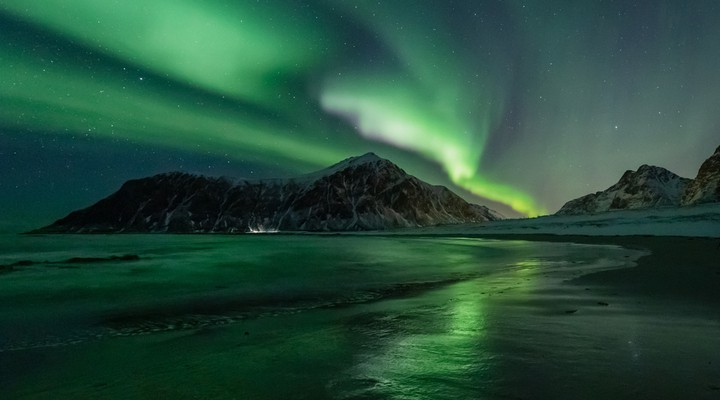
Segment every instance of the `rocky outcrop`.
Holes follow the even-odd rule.
[[[661,167],[642,165],[637,171],[627,170],[618,182],[606,190],[587,195],[567,202],[556,214],[561,215],[584,214],[603,212],[613,210],[671,206],[677,206],[691,179],[683,178]]]
[[[363,156],[350,158],[321,171],[293,179],[252,181],[246,180],[234,181],[224,178],[212,178],[176,172],[126,182],[117,192],[85,209],[76,211],[48,226],[35,231],[47,233],[104,233],[127,232],[224,233],[283,231],[324,231],[379,230],[394,228],[477,222],[498,219],[497,214],[486,207],[470,204],[444,187],[430,185],[410,175],[391,162],[369,153]]]
[[[718,147],[712,156],[703,162],[695,179],[683,178],[663,168],[645,165],[641,166],[637,171],[626,171],[620,181],[606,190],[587,195],[567,202],[556,214],[560,215],[583,214],[594,213],[614,210],[674,206],[687,206],[699,204],[720,202],[720,147]]]
[[[705,203],[720,202],[720,147],[718,147],[712,156],[705,161],[700,168],[696,178],[687,186],[681,200],[681,205],[691,205]]]

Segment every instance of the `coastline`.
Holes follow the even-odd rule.
[[[643,250],[649,252],[635,261],[636,266],[591,273],[572,280],[573,284],[606,286],[632,294],[720,304],[720,239],[703,237],[649,236],[642,235],[624,236],[598,236],[535,234],[474,234],[470,237],[500,240],[520,240],[550,242],[565,242],[595,245],[614,245],[633,250]]]
[[[319,236],[430,237],[462,237],[498,240],[520,240],[536,242],[560,242],[593,245],[611,245],[633,250],[641,250],[649,253],[633,261],[634,266],[619,268],[583,275],[571,281],[576,284],[615,287],[631,294],[678,298],[715,303],[720,303],[720,238],[700,236],[605,235],[566,234],[544,233],[491,232],[483,233],[480,229],[466,230],[451,226],[446,226],[439,229],[421,228],[417,230],[403,230],[390,233],[381,231],[367,232],[282,232],[267,234],[277,236],[315,235]],[[227,234],[196,234],[202,236],[227,236]],[[167,235],[167,233],[149,233],[153,235]],[[133,235],[133,233],[124,233],[120,235]],[[16,235],[25,236],[21,232]]]
[[[148,398],[234,397],[238,392],[253,398],[289,398],[300,392],[315,398],[345,398],[362,393],[370,397],[391,397],[399,393],[438,393],[435,385],[425,386],[422,374],[442,377],[441,388],[459,398],[519,398],[523,397],[560,398],[714,398],[720,385],[717,295],[712,296],[712,263],[718,239],[629,236],[613,237],[467,233],[463,234],[357,237],[374,241],[373,245],[361,244],[356,248],[367,255],[367,265],[347,264],[346,273],[371,267],[378,257],[377,246],[395,240],[403,244],[398,258],[409,271],[433,259],[437,270],[450,274],[447,266],[464,265],[470,268],[495,260],[506,271],[485,281],[482,276],[435,286],[399,287],[399,296],[382,296],[375,301],[353,303],[351,307],[316,307],[302,311],[278,312],[272,309],[261,318],[240,318],[231,322],[177,329],[173,328],[193,319],[176,319],[166,307],[156,321],[152,313],[128,324],[141,330],[124,330],[122,322],[88,317],[87,321],[124,334],[114,335],[91,329],[88,337],[74,334],[82,319],[69,318],[68,342],[3,352],[0,384],[11,398],[139,397]],[[153,249],[169,246],[173,251],[165,256],[181,275],[190,271],[181,264],[202,265],[176,242],[188,243],[205,237],[193,248],[197,254],[207,254],[208,235],[194,237],[157,235],[149,246]],[[122,291],[124,296],[139,296],[157,268],[156,260],[144,257],[127,267],[102,265],[98,271],[106,278],[125,276],[139,292]],[[63,250],[66,240],[93,244],[106,255],[109,248],[118,253],[141,238],[97,236],[98,242],[70,234],[49,251]],[[449,240],[455,244],[428,257],[421,252],[432,241],[422,237],[489,239],[483,247],[471,240]],[[312,264],[326,260],[329,265],[348,251],[344,240],[326,239],[319,249],[335,246],[334,257],[309,258]],[[203,285],[202,299],[209,306],[216,305],[204,290],[209,288],[222,296],[227,287],[193,278],[186,281]],[[45,276],[90,273],[90,268],[41,270]],[[501,257],[505,253],[477,251],[498,246],[521,255],[514,261]],[[228,240],[212,254],[230,254],[242,241]],[[229,271],[250,261],[242,257],[214,267]],[[443,259],[444,255],[461,248],[471,258]],[[266,237],[264,254],[276,253],[277,241]],[[547,242],[570,243],[599,246],[552,246]],[[192,298],[188,316],[202,310]],[[379,276],[386,277],[391,270],[375,264]],[[16,318],[26,320],[30,310],[22,309]],[[696,290],[693,283],[705,280],[707,287]],[[106,238],[126,244],[107,247]],[[673,291],[684,274],[692,277]],[[113,316],[125,304],[109,307]],[[292,267],[297,256],[284,259]],[[295,249],[307,249],[305,242],[296,244]],[[72,300],[84,292],[71,291]],[[60,281],[50,276],[52,288]],[[515,243],[490,243],[496,239]],[[92,256],[91,247],[81,255]],[[228,317],[220,309],[219,318]]]

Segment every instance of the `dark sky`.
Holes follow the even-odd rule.
[[[716,1],[450,1],[396,0],[392,1],[84,0],[0,0],[0,226],[30,227],[45,224],[114,191],[127,179],[173,170],[251,178],[290,176],[325,167],[344,158],[372,150],[428,182],[447,185],[469,200],[485,204],[509,215],[536,215],[556,211],[566,200],[611,186],[625,171],[646,163],[662,166],[689,178],[720,141],[720,7]]]

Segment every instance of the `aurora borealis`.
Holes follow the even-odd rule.
[[[469,200],[485,204],[511,215],[536,215],[555,211],[568,199],[611,186],[623,172],[645,163],[660,165],[689,178],[718,143],[720,122],[720,7],[713,1],[416,1],[311,1],[135,0],[102,2],[87,0],[0,0],[0,192],[1,220],[57,217],[109,193],[127,179],[176,169],[215,175],[270,177],[304,173],[371,150],[391,160],[423,180],[449,186]]]

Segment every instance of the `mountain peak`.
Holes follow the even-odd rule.
[[[705,160],[701,166],[696,177],[693,181],[687,188],[683,196],[681,205],[689,205],[720,201],[720,147],[718,147],[712,156]]]
[[[369,163],[373,163],[379,161],[385,161],[389,162],[389,161],[378,156],[374,152],[369,152],[359,156],[350,157],[346,159],[341,161],[334,165],[360,165]]]
[[[666,169],[662,167],[655,166],[646,164],[643,164],[638,168],[637,173],[672,173]]]
[[[297,180],[305,181],[318,179],[325,176],[329,176],[341,171],[351,168],[363,167],[373,165],[377,165],[380,167],[394,167],[400,170],[395,164],[388,160],[380,157],[371,151],[362,155],[347,158],[329,167],[298,177]]]
[[[647,181],[658,180],[662,182],[666,182],[678,179],[685,179],[664,168],[646,164],[642,164],[636,171],[630,170],[625,171],[620,180],[609,189],[617,189],[623,186],[632,185],[641,185],[643,181]]]
[[[382,159],[382,158],[378,156],[373,152],[368,152],[360,156],[354,157],[355,158],[360,159],[375,160]]]
[[[643,163],[636,171],[627,170],[617,183],[605,190],[569,201],[559,210],[557,214],[577,214],[594,213],[620,209],[631,209],[674,205],[679,203],[682,194],[690,180],[679,176],[664,168]]]
[[[683,178],[664,168],[645,164],[641,165],[636,171],[630,170],[625,171],[621,178],[617,183],[605,190],[583,196],[568,202],[556,213],[560,215],[598,213],[613,210],[671,206],[683,206],[720,201],[720,147],[716,147],[714,154],[704,161],[695,179]]]
[[[37,232],[74,233],[141,232],[192,232],[196,233],[219,232],[223,233],[269,231],[328,231],[371,230],[486,221],[498,219],[498,215],[485,207],[470,204],[444,187],[433,186],[406,173],[395,164],[372,153],[346,159],[324,170],[297,178],[233,182],[228,180],[181,173],[168,173],[126,182],[118,191],[88,208],[76,211]]]

